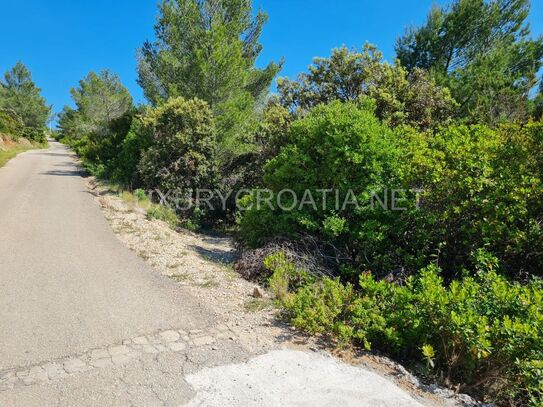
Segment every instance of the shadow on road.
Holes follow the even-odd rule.
[[[71,157],[75,155],[71,153],[66,153],[42,152],[36,152],[35,155],[49,156],[56,157]]]
[[[85,178],[87,175],[85,171],[81,170],[53,170],[49,171],[41,172],[40,175],[62,176],[71,177],[80,177]]]

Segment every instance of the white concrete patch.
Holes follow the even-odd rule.
[[[306,406],[310,407],[333,406],[347,407],[351,406],[384,407],[422,407],[422,405],[392,382],[361,367],[354,367],[341,362],[330,356],[320,354],[289,350],[276,350],[254,358],[245,363],[225,365],[212,368],[207,368],[186,377],[186,381],[192,386],[197,395],[185,407],[205,406],[210,407],[237,407]]]

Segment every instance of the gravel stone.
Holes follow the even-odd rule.
[[[210,336],[203,336],[194,338],[193,339],[192,341],[195,346],[200,346],[209,345],[213,343],[214,343],[214,338]]]
[[[125,345],[116,345],[118,346],[113,346],[109,348],[109,353],[113,358],[113,356],[122,355],[126,354],[130,352],[130,348],[129,348]]]
[[[88,367],[84,362],[77,358],[73,358],[66,360],[63,365],[65,371],[69,373],[73,373],[80,372],[86,370],[87,370]]]
[[[169,343],[168,346],[172,351],[177,352],[182,351],[186,349],[186,344],[182,342],[172,342],[174,343]]]
[[[180,334],[177,332],[172,330],[168,330],[168,331],[161,332],[159,335],[163,341],[168,342],[174,342],[178,340],[180,338]]]
[[[140,336],[133,339],[133,343],[136,344],[140,345],[144,345],[149,343],[148,339],[144,336]]]

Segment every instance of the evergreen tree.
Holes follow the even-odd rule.
[[[0,108],[8,109],[16,113],[22,120],[25,126],[29,128],[40,130],[44,129],[51,115],[51,107],[46,104],[46,100],[41,95],[41,89],[33,82],[31,73],[23,63],[17,62],[15,66],[9,71],[5,73],[3,81],[0,81]]]
[[[333,50],[330,58],[315,58],[307,73],[300,74],[296,81],[280,78],[278,82],[279,97],[281,104],[294,112],[303,112],[319,104],[326,104],[336,100],[344,102],[361,101],[365,96],[375,100],[376,116],[393,126],[407,123],[423,129],[446,123],[454,115],[457,105],[446,88],[438,86],[427,74],[424,70],[416,68],[409,74],[406,69],[397,64],[392,65],[384,61],[382,53],[373,45],[367,43],[362,51],[348,49],[344,46]]]
[[[542,63],[543,51],[543,38],[531,39],[529,26],[526,21],[530,8],[529,0],[455,0],[447,7],[434,7],[429,14],[427,21],[422,27],[412,28],[397,41],[396,50],[400,62],[410,70],[416,67],[429,70],[439,83],[450,88],[454,97],[460,104],[461,114],[473,121],[482,121],[493,125],[502,120],[525,120],[529,112],[528,96],[536,81],[536,74]]]
[[[112,122],[124,115],[133,109],[133,101],[129,92],[122,84],[119,77],[107,70],[103,70],[98,74],[94,72],[90,72],[84,79],[79,82],[79,86],[71,89],[71,95],[77,107],[77,114],[80,120],[73,120],[74,113],[70,112],[70,108],[65,109],[65,115],[76,123],[79,131],[86,134],[91,133],[99,136],[105,133]]]
[[[156,38],[154,42],[146,42],[140,51],[138,67],[139,82],[147,99],[155,105],[165,101],[169,98],[181,96],[187,99],[198,98],[207,102],[215,115],[220,148],[219,154],[223,163],[239,153],[252,147],[243,139],[255,125],[254,113],[257,106],[266,96],[272,80],[281,67],[271,61],[263,70],[254,66],[262,48],[259,38],[267,18],[266,14],[260,11],[253,16],[251,0],[164,0],[159,7],[159,14],[155,27]]]

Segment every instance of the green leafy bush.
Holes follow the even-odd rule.
[[[20,116],[12,109],[6,109],[0,108],[0,133],[11,136],[9,137],[15,140],[22,136],[24,128],[24,123]]]
[[[22,132],[22,136],[28,140],[31,141],[41,144],[43,144],[47,142],[45,131],[43,128],[39,128],[25,127]]]
[[[144,184],[138,170],[138,166],[144,152],[149,148],[152,143],[152,128],[144,123],[142,119],[145,115],[137,116],[133,119],[128,132],[120,144],[119,151],[114,160],[111,176],[114,181],[129,188],[139,187]]]
[[[382,280],[377,282],[370,274],[362,274],[358,285],[345,284],[328,278],[304,285],[281,295],[279,299],[292,323],[299,328],[312,333],[332,334],[344,344],[349,342],[384,351],[406,360],[426,361],[429,371],[449,385],[459,385],[462,390],[491,398],[503,404],[512,403],[539,405],[543,402],[543,394],[540,381],[543,358],[543,285],[541,280],[534,280],[527,284],[510,282],[497,272],[497,259],[482,249],[474,253],[475,274],[452,282],[449,286],[444,284],[439,268],[433,265],[421,270],[417,276],[410,277],[403,286]],[[283,275],[289,266],[277,261],[277,256],[266,263],[273,269],[272,281]]]
[[[278,252],[267,256],[264,260],[264,265],[268,270],[272,270],[273,274],[270,276],[269,283],[270,288],[275,297],[281,300],[285,299],[289,291],[306,285],[314,281],[314,278],[306,271],[297,267],[287,260],[284,252]]]
[[[196,99],[186,100],[182,98],[174,98],[152,110],[145,117],[145,123],[152,127],[153,136],[151,146],[145,151],[139,164],[139,169],[145,186],[149,188],[158,188],[164,192],[168,191],[177,192],[189,192],[201,188],[210,188],[215,184],[217,177],[217,169],[215,159],[216,142],[212,114],[206,102]]]
[[[542,274],[543,256],[543,123],[533,123],[525,126],[509,125],[494,129],[480,125],[454,125],[423,133],[403,126],[392,130],[375,118],[372,101],[364,100],[357,103],[333,103],[316,107],[308,116],[291,123],[283,149],[264,166],[264,187],[269,188],[273,210],[260,198],[257,190],[241,202],[249,209],[239,216],[240,238],[254,248],[274,236],[295,237],[300,234],[309,234],[338,247],[363,269],[385,274],[393,270],[406,270],[412,273],[434,260],[443,269],[446,280],[460,275],[463,268],[474,269],[470,254],[479,247],[485,247],[499,258],[505,271],[516,278]],[[312,191],[315,205],[300,205],[306,190]],[[324,195],[318,192],[328,188],[338,191],[340,198],[338,207],[332,194]],[[397,188],[401,189],[396,198],[403,211],[392,210],[393,191]],[[355,191],[353,197],[361,206],[343,205],[348,197],[348,191]],[[283,190],[293,191],[298,197],[297,205],[288,194],[279,194]],[[287,210],[281,210],[276,203],[279,197]],[[376,198],[388,202],[384,209]]]
[[[250,246],[257,246],[273,235],[294,236],[299,233],[310,233],[342,247],[361,262],[364,252],[372,266],[385,268],[394,263],[394,254],[388,253],[391,237],[395,234],[403,216],[401,211],[391,211],[379,204],[376,197],[382,199],[394,189],[400,187],[403,163],[398,134],[381,123],[374,115],[374,104],[369,99],[361,103],[347,103],[335,102],[317,107],[306,117],[291,124],[286,144],[275,158],[271,159],[265,166],[264,183],[271,193],[273,209],[266,204],[259,205],[256,192],[241,203],[248,208],[240,218],[240,235]],[[308,204],[302,205],[307,190],[316,205]],[[332,193],[321,192],[331,188],[338,191],[339,199]],[[297,200],[290,194],[282,194],[281,190],[287,190],[295,192]],[[346,201],[357,200],[358,205],[349,205]],[[278,200],[286,208],[293,210],[280,210]],[[415,199],[402,202],[414,206]]]
[[[472,267],[469,256],[477,248],[484,247],[498,256],[507,272],[518,277],[523,277],[528,274],[540,275],[543,261],[543,197],[543,124],[537,123],[522,127],[511,125],[494,130],[484,126],[453,126],[442,129],[432,136],[420,137],[418,142],[408,145],[409,167],[406,183],[422,188],[420,211],[413,211],[408,229],[410,236],[409,242],[430,254],[430,250],[434,251],[438,263],[449,275],[458,273],[462,267]]]
[[[172,209],[162,205],[156,204],[152,204],[147,210],[147,219],[156,219],[161,220],[167,223],[171,228],[175,229],[178,224],[178,218],[176,212]]]

